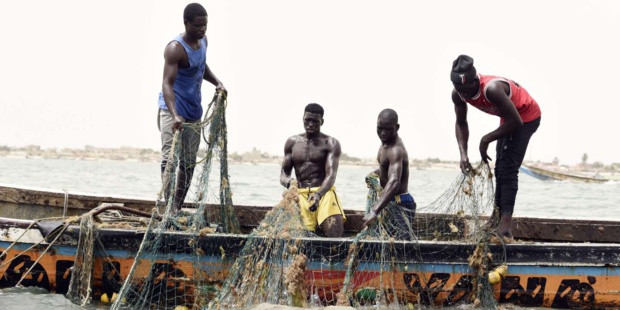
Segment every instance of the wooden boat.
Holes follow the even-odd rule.
[[[610,180],[603,178],[597,178],[565,173],[554,171],[531,165],[523,165],[520,167],[520,171],[526,174],[541,180],[545,180],[568,181],[586,183],[604,183],[610,181]]]
[[[603,221],[515,218],[513,222],[513,234],[520,241],[503,246],[491,245],[493,256],[505,256],[509,274],[494,286],[495,297],[501,303],[512,303],[528,307],[576,308],[607,308],[620,307],[620,222]],[[155,204],[152,200],[123,197],[98,196],[47,190],[0,186],[0,252],[5,254],[0,261],[13,261],[0,268],[0,288],[14,286],[28,269],[33,269],[20,285],[42,287],[57,293],[66,293],[75,256],[79,226],[70,227],[49,251],[44,251],[45,244],[31,248],[53,233],[57,223],[33,223],[33,218],[79,215],[94,209],[113,205],[148,214]],[[470,298],[473,276],[467,260],[476,245],[467,242],[449,241],[421,241],[417,242],[395,241],[395,268],[389,272],[393,281],[391,294],[415,304],[452,305]],[[95,300],[104,293],[116,291],[130,270],[144,233],[144,228],[103,227],[98,230],[99,236],[106,248],[109,261],[97,255],[93,275],[93,290]],[[306,245],[304,251],[309,259],[305,276],[309,291],[328,301],[342,286],[346,271],[344,261],[352,239],[300,238],[300,242]],[[214,233],[199,238],[199,244],[204,253],[200,258],[216,286],[222,283],[247,237],[243,234],[234,235]],[[165,236],[179,246],[170,249],[174,254],[174,265],[168,260],[158,261],[159,279],[191,278],[194,271],[192,264],[186,261],[189,235],[183,232],[172,232]],[[381,285],[379,262],[372,258],[360,263],[353,279],[357,286],[372,291]],[[254,229],[270,208],[254,206],[235,206],[243,233],[247,233]],[[351,236],[360,231],[362,212],[347,210],[346,235]],[[383,244],[379,241],[365,241],[360,251],[374,252]],[[455,218],[445,215],[418,214],[416,218],[419,226],[432,217],[446,216],[449,221]],[[469,219],[465,218],[457,225],[466,231]],[[359,255],[370,258],[375,255]],[[12,248],[5,250],[16,241]]]

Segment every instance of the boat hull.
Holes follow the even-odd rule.
[[[508,275],[492,288],[499,303],[513,303],[529,307],[580,308],[607,308],[620,307],[620,222],[607,221],[524,218],[514,218],[512,228],[515,237],[522,241],[502,246],[491,246],[495,261],[508,264]],[[67,292],[77,250],[79,226],[72,226],[48,249],[43,237],[54,232],[54,222],[35,223],[29,219],[83,214],[103,205],[117,205],[149,213],[155,204],[153,200],[90,195],[4,186],[0,187],[0,288],[15,286],[26,273],[21,285],[43,287],[52,292],[63,294]],[[391,287],[382,298],[403,300],[416,304],[450,305],[471,299],[473,273],[467,263],[474,250],[474,244],[450,241],[391,242],[365,241],[360,248],[360,262],[352,281],[355,298],[372,304],[377,287]],[[196,237],[185,232],[168,232],[162,235],[165,243],[177,245],[142,265],[151,267],[146,270],[138,270],[135,279],[143,281],[152,271],[177,291],[176,296],[191,295],[197,279],[206,274],[210,285],[216,288],[223,284],[248,235],[209,234],[198,238],[201,256],[191,252],[189,242]],[[96,250],[93,269],[93,297],[96,301],[103,294],[117,292],[129,273],[144,235],[144,229],[98,228],[98,236],[105,249]],[[334,301],[344,282],[346,258],[352,239],[301,238],[299,247],[308,258],[305,280],[309,295],[315,295],[326,303]],[[451,237],[462,240],[469,228],[478,224],[476,220],[449,215],[416,214],[416,231],[434,231],[419,225],[440,220],[458,225],[460,235]],[[270,208],[262,206],[234,206],[243,232],[249,233],[260,223]],[[345,232],[346,236],[355,236],[362,228],[363,211],[346,210]],[[385,247],[390,245],[399,256],[394,257],[394,265],[388,270],[379,261],[371,259]]]
[[[535,244],[508,244],[505,248],[509,274],[492,288],[499,303],[512,303],[529,307],[580,308],[620,307],[620,244],[579,244],[539,243]],[[382,297],[388,300],[398,299],[413,304],[452,305],[462,302],[471,302],[473,272],[466,262],[474,249],[474,244],[454,242],[396,242],[390,244],[400,256],[393,257],[395,264],[386,271],[386,265],[374,260],[361,260],[351,283],[358,301],[374,303],[376,289],[383,287],[392,288]],[[166,286],[175,287],[177,297],[193,291],[195,283],[186,279],[197,279],[195,266],[199,266],[201,276],[207,275],[208,285],[219,287],[224,281],[246,239],[246,235],[232,235],[214,234],[200,238],[199,244],[204,253],[201,257],[187,251],[189,234],[176,233],[164,236],[179,245],[168,252],[143,263],[152,269],[137,272],[133,278],[143,280],[148,273],[157,272],[157,279],[167,279]],[[17,242],[6,254],[3,261],[14,260],[0,269],[0,287],[13,287],[34,264],[33,271],[22,281],[21,285],[42,287],[56,293],[67,293],[71,272],[77,250],[73,239],[54,245],[45,253],[45,244],[28,250],[36,241],[38,230],[30,229],[29,235],[33,242]],[[351,239],[302,238],[299,243],[308,260],[305,280],[309,295],[314,294],[324,302],[333,301],[343,285],[346,271],[344,261]],[[97,300],[103,294],[117,292],[133,265],[137,247],[143,235],[134,231],[102,230],[102,242],[112,245],[103,252],[97,250],[93,273],[93,297]],[[382,247],[389,246],[384,242],[361,242],[360,257],[373,257]],[[12,243],[6,237],[0,243],[0,252],[4,253]],[[491,246],[494,256],[503,256],[504,249],[499,246]],[[23,233],[23,229],[12,228],[11,236]]]

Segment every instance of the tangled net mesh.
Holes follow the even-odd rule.
[[[503,257],[492,254],[489,245],[492,234],[482,229],[482,215],[493,207],[493,192],[492,175],[487,165],[481,165],[471,175],[459,175],[447,191],[431,204],[418,210],[423,212],[417,215],[394,204],[387,205],[377,221],[351,238],[319,238],[305,231],[299,219],[298,193],[295,185],[284,194],[284,199],[272,209],[248,238],[219,292],[209,305],[209,309],[240,309],[261,303],[267,303],[303,307],[317,307],[331,305],[390,308],[435,307],[452,306],[464,302],[487,309],[496,308],[497,304],[488,274],[495,267],[504,263]],[[366,179],[369,189],[366,212],[374,205],[382,190],[377,176],[371,174]],[[459,279],[449,279],[453,273],[462,273]]]
[[[319,237],[305,230],[300,218],[297,184],[284,192],[282,200],[267,212],[263,220],[247,235],[217,233],[215,227],[204,220],[205,209],[198,207],[193,214],[181,214],[175,218],[165,216],[159,221],[151,221],[129,274],[120,288],[112,309],[171,309],[178,307],[197,309],[242,309],[263,303],[303,307],[318,307],[333,305],[408,309],[453,306],[464,302],[487,309],[498,307],[489,275],[492,269],[504,263],[505,258],[491,252],[493,235],[483,229],[483,214],[489,214],[494,205],[492,175],[487,165],[481,165],[470,175],[459,174],[447,190],[429,205],[419,208],[415,214],[392,203],[385,208],[376,222],[352,236],[332,239]],[[369,188],[366,210],[367,212],[383,191],[375,174],[365,178]]]
[[[210,309],[242,308],[259,303],[284,304],[295,306],[306,306],[307,294],[305,287],[305,281],[307,257],[303,252],[305,237],[307,233],[301,223],[298,202],[297,184],[293,182],[289,191],[285,192],[282,201],[266,214],[265,218],[260,224],[247,238],[243,247],[233,265],[217,296],[209,305]]]
[[[224,93],[215,93],[203,123],[185,125],[184,130],[202,130],[207,146],[196,165],[196,172],[186,200],[190,202],[175,216],[171,216],[179,158],[183,146],[177,134],[169,163],[165,170],[161,198],[150,218],[137,218],[131,223],[105,223],[95,211],[66,220],[56,233],[47,237],[50,247],[72,224],[79,223],[79,237],[67,297],[81,305],[106,297],[113,301],[111,309],[239,309],[262,303],[307,307],[343,305],[358,307],[413,308],[443,307],[466,303],[487,309],[497,307],[495,292],[489,276],[493,269],[505,263],[501,240],[483,228],[484,221],[494,206],[493,176],[487,164],[481,164],[468,175],[459,173],[444,193],[431,203],[412,212],[391,202],[368,228],[347,231],[344,238],[323,238],[307,231],[300,219],[298,187],[294,182],[277,205],[267,211],[263,219],[247,234],[243,234],[233,205],[227,166],[226,97]],[[366,207],[367,213],[383,192],[377,175],[369,174],[365,180],[369,189]],[[127,229],[127,235],[108,235],[102,229]],[[143,233],[143,239],[129,237],[137,231]],[[211,175],[214,163],[220,177]]]
[[[347,266],[343,287],[337,298],[338,305],[374,306],[394,308],[431,307],[453,306],[462,302],[472,303],[487,309],[497,307],[492,285],[488,281],[488,273],[495,267],[504,263],[505,259],[491,253],[489,243],[494,235],[483,228],[482,217],[494,207],[492,175],[488,166],[483,164],[468,175],[458,175],[449,188],[432,203],[413,212],[400,207],[392,202],[382,211],[377,220],[353,238],[346,260]],[[370,174],[365,178],[369,189],[366,210],[367,214],[382,193],[377,174]],[[464,265],[460,259],[466,254],[468,265]],[[456,274],[462,274],[458,279],[450,278]]]

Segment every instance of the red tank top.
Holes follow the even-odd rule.
[[[492,82],[497,80],[505,82],[510,86],[510,92],[508,96],[514,104],[523,122],[529,122],[534,120],[541,116],[541,111],[536,101],[530,96],[528,92],[517,83],[511,80],[501,77],[478,74],[480,81],[480,88],[477,95],[467,101],[461,97],[461,99],[482,111],[492,115],[500,116],[496,106],[487,99],[486,92],[488,85]],[[501,118],[500,122],[504,123],[504,118]]]

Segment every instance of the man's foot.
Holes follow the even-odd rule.
[[[514,237],[512,234],[511,229],[512,215],[504,214],[502,214],[499,222],[498,231],[499,236],[504,240],[514,241]]]
[[[511,243],[513,243],[515,240],[513,236],[511,235],[507,236],[503,236],[502,239],[502,243],[506,244]]]

